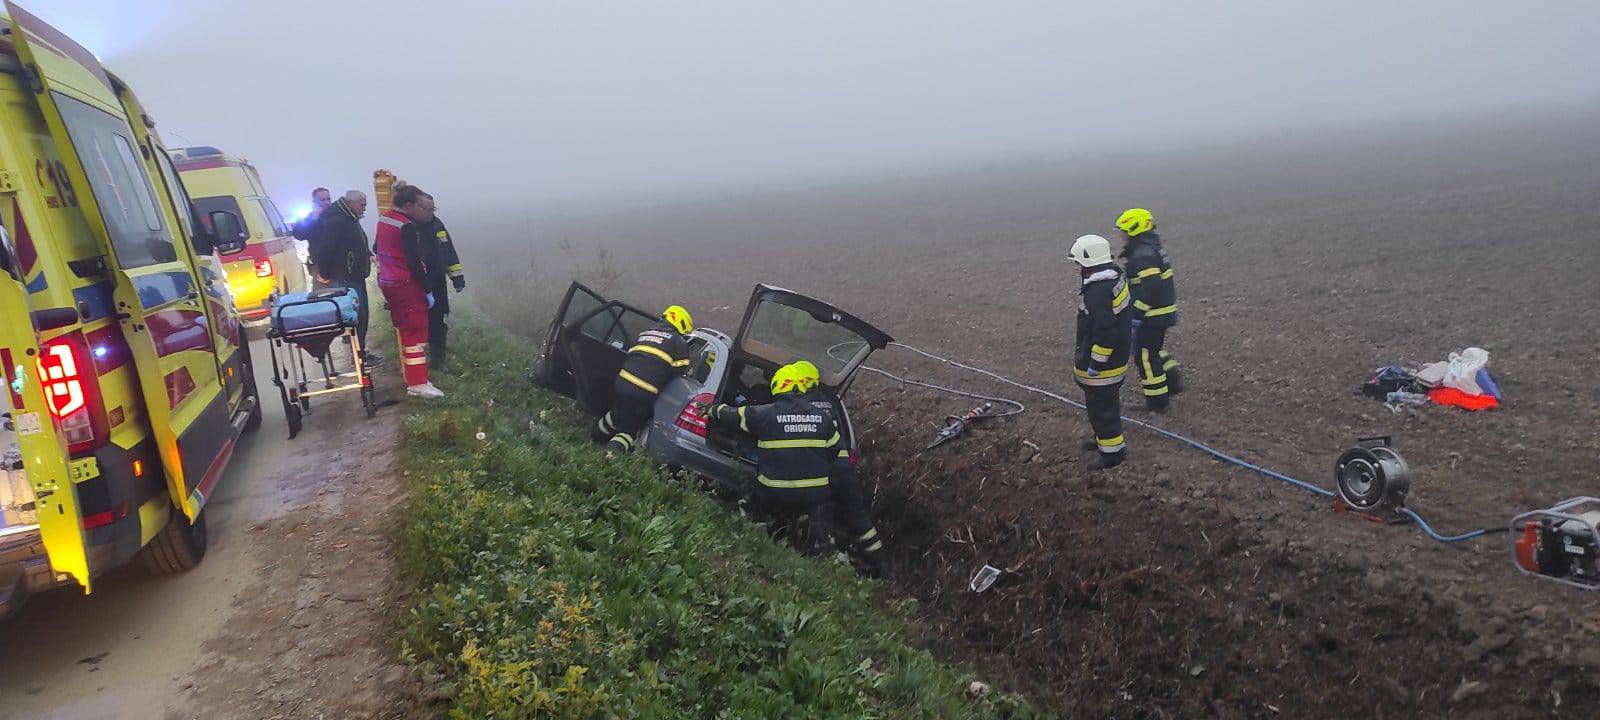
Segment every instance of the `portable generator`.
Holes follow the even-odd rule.
[[[1583,496],[1570,499],[1546,509],[1531,511],[1517,516],[1511,521],[1510,530],[1513,540],[1511,551],[1514,564],[1524,573],[1589,590],[1600,590],[1600,498]]]

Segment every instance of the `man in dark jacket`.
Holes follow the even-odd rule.
[[[312,210],[306,215],[295,222],[292,228],[292,235],[304,244],[301,248],[301,258],[306,267],[308,277],[315,278],[317,274],[313,261],[310,256],[310,250],[318,225],[320,214],[332,204],[330,191],[324,187],[318,187],[312,191]]]
[[[446,366],[446,334],[448,330],[446,318],[450,311],[446,285],[451,285],[456,293],[462,292],[466,286],[463,268],[448,231],[436,214],[436,206],[432,197],[425,195],[420,202],[428,206],[430,219],[425,222],[415,220],[425,268],[427,290],[436,298],[429,310],[429,362],[433,369],[443,371]]]
[[[382,359],[367,348],[367,333],[370,308],[367,284],[372,268],[372,257],[365,232],[360,223],[368,202],[365,194],[352,189],[320,214],[311,249],[312,260],[321,279],[331,286],[354,288],[359,298],[357,334],[368,365],[377,365]]]
[[[1077,319],[1077,334],[1073,376],[1085,392],[1085,401],[1094,439],[1084,443],[1085,448],[1098,450],[1097,458],[1087,466],[1092,470],[1111,468],[1123,462],[1127,455],[1120,414],[1120,388],[1128,367],[1131,347],[1131,293],[1120,269],[1114,262],[1108,241],[1099,235],[1086,235],[1077,239],[1070,250],[1071,259],[1081,266],[1080,307]]]
[[[1183,388],[1177,364],[1165,348],[1166,331],[1177,324],[1178,310],[1173,268],[1156,232],[1153,215],[1146,209],[1135,208],[1124,211],[1115,224],[1124,235],[1125,245],[1122,255],[1126,263],[1126,274],[1133,296],[1134,365],[1140,372],[1147,408],[1160,413],[1168,408],[1171,396],[1182,392]]]

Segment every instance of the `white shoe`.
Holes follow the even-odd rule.
[[[444,393],[430,382],[421,385],[407,386],[407,394],[412,396],[426,398],[436,398],[443,397]]]

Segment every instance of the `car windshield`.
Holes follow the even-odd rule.
[[[761,302],[751,319],[743,341],[745,351],[781,366],[804,358],[816,365],[825,384],[836,387],[842,383],[860,358],[871,351],[869,343],[858,334],[829,320],[816,318],[806,311],[776,302]]]

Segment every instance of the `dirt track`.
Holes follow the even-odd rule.
[[[1128,204],[1154,208],[1178,271],[1183,318],[1169,345],[1188,370],[1191,390],[1160,423],[1281,471],[1329,487],[1333,458],[1358,435],[1392,434],[1415,471],[1412,500],[1443,531],[1504,524],[1513,512],[1600,490],[1592,465],[1600,453],[1600,401],[1588,372],[1600,350],[1593,268],[1600,264],[1600,123],[1332,138],[1319,147],[1232,148],[1172,158],[1118,158],[843,187],[542,223],[534,234],[612,249],[622,266],[627,298],[648,306],[671,300],[693,306],[702,323],[730,329],[756,280],[819,294],[880,324],[904,341],[1067,391],[1075,272],[1062,255],[1071,236],[1100,230]],[[1328,511],[1328,503],[1133,429],[1133,463],[1101,478],[1085,477],[1073,445],[1089,431],[1078,413],[1027,397],[1034,412],[990,428],[933,457],[915,457],[942,415],[965,406],[871,378],[860,383],[852,399],[878,485],[879,515],[897,548],[893,590],[920,598],[931,644],[953,655],[988,657],[1015,681],[1087,713],[1136,716],[1333,716],[1361,710],[1380,715],[1586,716],[1599,700],[1600,596],[1522,577],[1507,563],[1505,535],[1447,548],[1408,528],[1380,527]],[[1379,364],[1429,362],[1470,344],[1486,347],[1507,401],[1499,411],[1474,414],[1436,406],[1398,416],[1351,391]],[[878,364],[995,393],[1001,389],[898,354],[884,354]],[[1020,569],[983,597],[967,593],[965,581],[984,563]],[[1025,464],[1024,438],[1044,449]]]
[[[0,718],[118,719],[388,717],[403,713],[414,691],[403,668],[394,663],[391,631],[385,617],[391,561],[386,522],[402,493],[391,464],[398,409],[386,408],[371,422],[364,420],[353,394],[317,403],[302,436],[290,442],[268,369],[257,378],[267,392],[263,430],[245,438],[207,511],[211,547],[198,569],[175,577],[151,577],[129,568],[101,581],[92,597],[67,589],[34,597],[18,616],[0,624]]]

